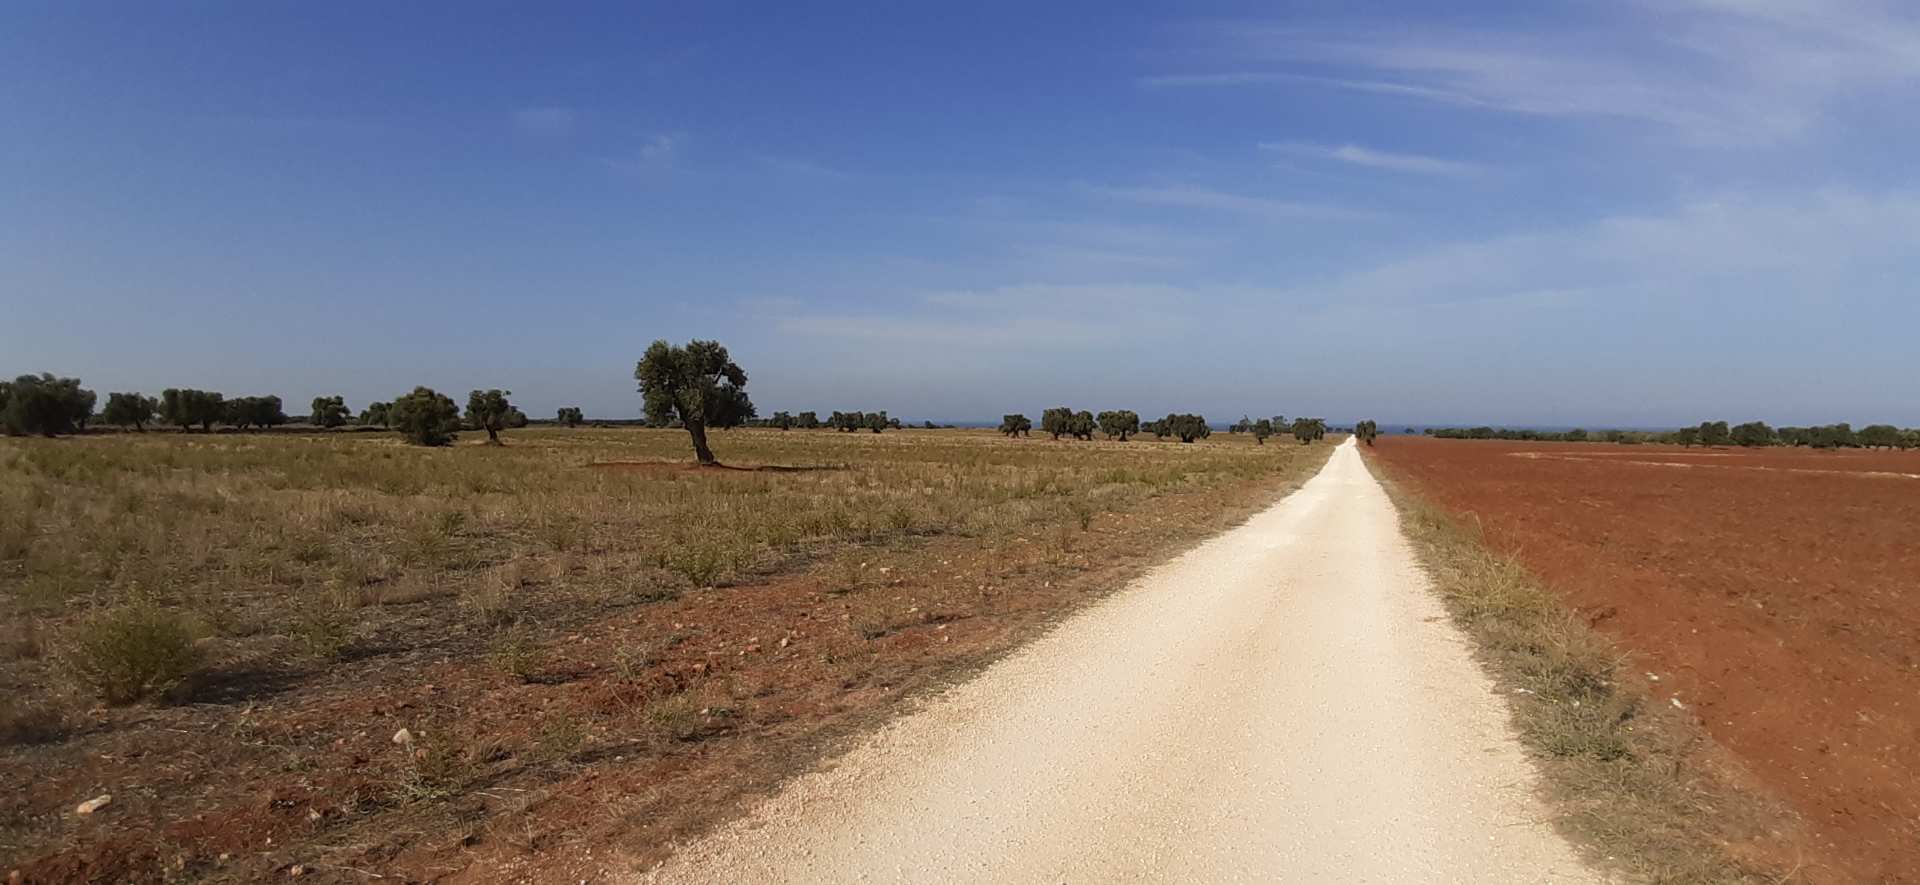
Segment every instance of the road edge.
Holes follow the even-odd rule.
[[[1477,528],[1423,499],[1374,457],[1362,460],[1397,509],[1400,528],[1457,628],[1471,641],[1475,659],[1497,686],[1522,745],[1539,772],[1544,801],[1556,813],[1553,823],[1598,869],[1637,881],[1673,883],[1776,883],[1797,880],[1799,866],[1782,867],[1766,846],[1781,840],[1780,828],[1799,824],[1778,802],[1742,785],[1744,771],[1706,735],[1692,715],[1655,702],[1635,673],[1631,653],[1596,631],[1518,561],[1491,550]]]

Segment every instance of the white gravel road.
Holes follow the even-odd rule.
[[[882,729],[825,769],[796,779],[748,816],[679,851],[644,882],[1302,882],[1603,882],[1551,828],[1501,703],[1419,571],[1390,502],[1349,440],[1314,479],[1282,502],[1161,567],[969,681]]]

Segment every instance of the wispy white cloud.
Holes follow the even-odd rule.
[[[1263,149],[1293,156],[1306,157],[1390,171],[1433,175],[1463,177],[1478,175],[1485,170],[1476,164],[1415,154],[1388,152],[1350,144],[1336,146],[1288,142],[1284,143],[1264,143],[1259,146]]]
[[[1737,194],[1688,202],[1667,213],[1614,216],[1553,231],[1512,235],[1455,244],[1407,255],[1305,288],[1328,301],[1447,303],[1509,297],[1538,291],[1631,292],[1662,299],[1686,299],[1705,293],[1744,292],[1757,306],[1887,297],[1901,291],[1899,280],[1920,268],[1912,231],[1920,229],[1920,194],[1865,195],[1855,191],[1833,190],[1795,198],[1760,198]]]
[[[624,175],[639,175],[656,174],[673,168],[681,158],[687,138],[683,132],[654,134],[636,151],[626,157],[610,158],[605,161],[609,168]]]
[[[514,130],[526,135],[542,137],[560,137],[572,134],[576,126],[577,114],[572,108],[547,106],[522,108],[513,113],[511,118]]]
[[[1920,18],[1914,6],[1852,0],[1690,0],[1622,6],[1621,33],[1651,36],[1635,41],[1602,42],[1574,29],[1530,33],[1438,30],[1318,31],[1256,24],[1211,28],[1212,50],[1231,70],[1165,74],[1141,79],[1145,87],[1222,87],[1258,85],[1316,85],[1538,116],[1607,118],[1649,124],[1702,144],[1767,143],[1804,134],[1822,117],[1835,96],[1859,89],[1912,85],[1920,79]]]
[[[1379,217],[1376,212],[1348,207],[1268,198],[1188,186],[1148,187],[1095,186],[1090,190],[1099,196],[1130,202],[1190,209],[1235,213],[1273,219],[1365,220]]]

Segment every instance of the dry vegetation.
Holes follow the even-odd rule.
[[[1266,503],[1322,463],[1328,446],[1258,446],[1239,438],[1200,443],[1068,443],[1002,439],[990,432],[903,432],[880,435],[735,430],[715,436],[728,463],[781,469],[692,469],[680,431],[555,429],[510,433],[507,447],[412,448],[387,435],[111,435],[62,440],[0,440],[0,674],[0,779],[32,786],[0,800],[0,869],[22,866],[28,879],[248,878],[293,870],[348,882],[372,867],[435,876],[536,855],[589,830],[642,860],[828,748],[832,738],[884,717],[897,701],[987,660],[1161,555]],[[622,783],[627,817],[582,819],[563,800]],[[80,817],[77,802],[112,793],[107,809]]]
[[[1595,631],[1518,562],[1490,550],[1472,523],[1461,522],[1393,484],[1390,475],[1381,477],[1401,511],[1401,523],[1457,623],[1473,638],[1480,658],[1509,698],[1509,705],[1523,741],[1540,766],[1560,816],[1557,823],[1603,867],[1625,871],[1635,881],[1662,883],[1754,883],[1792,880],[1791,871],[1776,869],[1753,848],[1779,838],[1778,827],[1793,826],[1787,815],[1749,790],[1737,765],[1719,756],[1691,717],[1651,699],[1634,674],[1629,655]]]

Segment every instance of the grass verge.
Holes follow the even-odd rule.
[[[1381,475],[1400,514],[1402,526],[1454,620],[1473,639],[1478,657],[1507,699],[1515,726],[1541,773],[1558,825],[1600,865],[1639,881],[1662,883],[1747,883],[1795,881],[1796,869],[1779,870],[1766,846],[1780,842],[1778,828],[1789,823],[1786,811],[1742,787],[1743,773],[1715,747],[1688,712],[1653,701],[1635,674],[1630,654],[1593,629],[1518,562],[1491,550],[1473,524],[1464,523]]]

